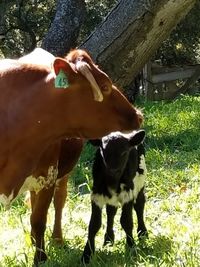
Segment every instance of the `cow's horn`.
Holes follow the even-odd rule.
[[[85,62],[81,61],[77,61],[76,63],[76,67],[77,71],[78,71],[83,74],[90,83],[92,88],[92,89],[95,101],[102,102],[103,100],[103,95],[99,87],[99,86],[96,81],[90,70],[90,66]]]

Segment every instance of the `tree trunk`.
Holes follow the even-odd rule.
[[[75,48],[77,40],[78,35],[86,13],[85,3],[84,0],[58,0],[56,14],[53,22],[46,36],[43,41],[42,46],[45,49],[56,56],[64,56],[71,48]]]
[[[118,86],[123,87],[127,87],[144,65],[155,52],[164,40],[168,37],[170,33],[177,24],[190,10],[193,6],[196,0],[164,0],[160,1],[156,0],[120,0],[105,19],[103,23],[93,32],[81,46],[89,51],[96,62],[102,66],[105,71],[109,74]]]
[[[0,5],[0,43],[1,41],[1,40],[5,38],[5,23],[6,17],[5,17],[7,2],[6,4],[6,0],[1,0]]]

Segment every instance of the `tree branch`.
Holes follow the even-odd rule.
[[[172,30],[176,25],[189,11],[197,0],[164,0],[160,1],[156,0],[120,0],[105,19],[102,24],[98,26],[96,30],[82,43],[81,47],[87,49],[92,55],[96,62],[102,66],[105,71],[109,73],[112,78],[119,86],[124,87],[128,86],[144,65],[156,51],[161,44],[169,35]]]

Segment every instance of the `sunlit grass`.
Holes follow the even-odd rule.
[[[171,103],[157,102],[139,104],[144,107],[145,119],[144,127],[147,133],[146,144],[147,151],[146,156],[148,171],[146,186],[147,201],[145,211],[145,219],[149,234],[149,239],[139,244],[135,226],[134,233],[137,246],[135,250],[126,250],[124,234],[119,223],[120,210],[118,210],[115,226],[116,241],[114,247],[102,247],[106,221],[104,216],[101,229],[96,239],[96,253],[89,267],[130,267],[134,266],[149,267],[161,266],[168,267],[200,267],[200,133],[200,97],[183,97]],[[53,245],[51,241],[51,234],[53,222],[53,208],[50,209],[46,234],[46,245],[49,258],[47,262],[40,266],[49,267],[76,267],[81,266],[80,259],[87,236],[87,229],[90,216],[90,194],[79,195],[78,185],[86,182],[87,191],[91,184],[91,163],[94,150],[91,146],[87,145],[77,167],[73,173],[69,189],[69,195],[64,212],[63,221],[63,230],[65,238],[65,246],[60,248]],[[29,235],[30,227],[29,220],[31,211],[25,207],[21,197],[10,210],[5,211],[0,207],[0,267],[32,267],[34,249],[31,244]],[[136,217],[134,213],[134,222],[136,222]]]

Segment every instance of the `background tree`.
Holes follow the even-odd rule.
[[[176,25],[190,10],[196,1],[194,0],[165,0],[161,1],[153,0],[149,1],[145,0],[138,1],[120,0],[115,6],[103,22],[81,46],[85,48],[91,52],[94,58],[111,76],[118,85],[125,88],[130,85],[134,77],[147,61],[156,51],[161,44],[169,35],[172,30]]]
[[[190,48],[189,59],[196,48],[200,32],[194,23],[198,17],[199,0],[165,0],[161,1],[153,0],[135,0],[131,1],[127,0],[103,0],[99,1],[87,0],[87,15],[80,34],[79,33],[80,27],[83,22],[85,13],[85,6],[83,0],[58,0],[56,5],[56,0],[34,0],[30,1],[26,0],[21,0],[15,1],[11,0],[6,2],[10,5],[6,10],[6,40],[0,46],[1,50],[5,56],[19,56],[30,51],[37,45],[41,45],[56,55],[63,55],[67,53],[69,49],[79,44],[91,52],[95,60],[109,73],[116,83],[125,88],[129,87],[133,79],[149,58],[153,56],[164,40],[163,45],[156,54],[155,59],[159,58],[164,62],[169,63],[183,55],[182,58],[184,62],[185,49]],[[176,25],[191,9],[195,2],[197,2],[197,6],[187,17],[184,23],[181,23],[173,33],[171,38],[165,41],[169,34]],[[96,30],[84,41],[85,38],[94,28]],[[192,31],[189,25],[193,26]],[[75,41],[79,35],[79,40]],[[110,14],[106,15],[110,10]],[[47,33],[50,25],[50,29]]]
[[[50,52],[55,55],[60,56],[64,56],[71,48],[75,48],[77,45],[77,40],[80,30],[82,24],[84,20],[86,13],[85,4],[84,0],[58,0],[55,17],[47,34],[44,39],[42,43],[42,47]]]
[[[199,54],[200,32],[200,1],[198,0],[195,5],[192,9],[182,21],[177,26],[172,32],[168,39],[164,40],[162,44],[155,54],[154,59],[160,60],[163,65],[183,64],[190,64],[199,63]]]
[[[88,0],[87,3],[86,7],[87,9],[87,15],[81,29],[79,37],[79,43],[83,42],[86,37],[89,36],[90,33],[95,30],[95,29],[103,20],[108,14],[117,2],[117,0],[102,0],[98,1],[94,0]]]
[[[18,1],[10,0],[3,0],[1,5],[3,5],[3,9],[0,8],[0,16],[2,23],[1,34],[5,35],[5,39],[2,43],[0,40],[0,49],[2,53],[5,57],[18,57],[28,53],[33,50],[36,46],[40,46],[45,33],[48,29],[53,18],[55,13],[55,0],[16,0]]]

